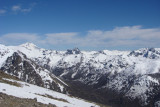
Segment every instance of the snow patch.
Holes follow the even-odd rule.
[[[74,107],[91,107],[89,106],[100,107],[92,103],[87,102],[83,100],[77,99],[73,97],[70,97],[66,95],[47,89],[33,85],[27,83],[14,80],[6,79],[7,80],[11,81],[16,82],[22,85],[22,87],[18,87],[3,83],[0,83],[0,92],[4,93],[8,95],[10,95],[21,98],[28,98],[32,99],[36,98],[38,102],[40,102],[46,104],[50,104],[48,103],[54,104],[59,107],[65,107],[63,106]],[[46,97],[42,96],[44,95],[48,95],[54,97],[52,98],[63,99],[67,101],[68,102],[64,102],[62,101],[56,100]]]

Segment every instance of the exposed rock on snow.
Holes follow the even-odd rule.
[[[21,98],[33,99],[34,100],[41,103],[49,105],[53,107],[53,105],[56,105],[56,107],[92,107],[99,107],[99,106],[93,103],[90,103],[81,99],[76,98],[68,96],[69,95],[62,94],[45,88],[39,87],[34,85],[19,81],[8,78],[3,78],[3,75],[1,75],[0,78],[0,95],[1,93],[16,97]],[[14,82],[20,84],[20,87],[14,86],[16,85],[9,84],[7,84],[11,82]],[[5,80],[7,82],[2,82],[1,80]],[[39,105],[45,107],[47,106],[41,105]],[[4,103],[1,103],[0,101],[0,105]],[[11,77],[10,75],[9,77]],[[29,101],[28,99],[27,101]],[[18,105],[20,105],[19,103]],[[29,105],[31,105],[30,103]],[[31,100],[30,101],[31,103]],[[13,106],[13,103],[12,104]]]
[[[40,48],[31,43],[27,43],[19,46],[8,46],[0,45],[0,67],[5,71],[14,75],[20,76],[22,74],[26,81],[31,77],[27,75],[23,75],[28,73],[23,73],[28,67],[32,69],[28,71],[34,71],[39,77],[44,84],[48,83],[48,80],[51,81],[49,73],[51,72],[57,76],[66,80],[70,80],[79,81],[84,84],[91,86],[96,87],[97,90],[102,89],[106,90],[110,89],[123,94],[123,97],[127,97],[133,99],[138,99],[141,105],[147,105],[160,100],[157,97],[157,95],[160,95],[160,48],[145,48],[133,51],[111,51],[107,50],[99,51],[81,51],[77,48],[72,50],[62,51],[48,50]],[[63,90],[61,84],[58,84],[59,90]],[[14,58],[17,52],[20,58]],[[24,68],[24,67],[27,60],[28,66]],[[67,86],[62,82],[63,86]],[[16,64],[13,62],[16,61]],[[46,86],[49,87],[51,86]]]

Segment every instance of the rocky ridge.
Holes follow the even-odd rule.
[[[0,65],[3,70],[9,73],[12,68],[14,64],[13,57],[10,63],[12,62],[12,66],[8,66],[9,58],[17,52],[24,58],[25,54],[29,61],[35,63],[33,64],[40,67],[37,69],[44,69],[41,71],[46,71],[53,74],[67,82],[70,81],[75,82],[79,82],[84,85],[90,87],[94,90],[104,92],[103,94],[109,95],[107,91],[115,93],[119,97],[114,101],[116,99],[108,98],[107,102],[116,102],[120,103],[125,104],[129,102],[136,102],[140,106],[152,106],[158,103],[155,102],[160,101],[160,48],[146,48],[133,51],[110,51],[106,50],[100,51],[81,51],[77,48],[73,49],[74,50],[60,51],[50,50],[39,48],[33,44],[27,43],[19,46],[8,46],[0,45],[0,56],[1,60]],[[14,72],[17,71],[14,66],[11,74],[15,75]]]

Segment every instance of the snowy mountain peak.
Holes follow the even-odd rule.
[[[1,44],[0,43],[0,47],[5,47],[5,45]]]
[[[19,45],[22,47],[31,48],[36,48],[38,47],[34,44],[29,42]]]
[[[64,86],[64,92],[68,90],[68,87],[61,81],[58,85],[56,81],[60,79],[59,78],[65,82],[71,81],[78,82],[79,88],[82,84],[88,87],[94,87],[95,90],[101,90],[105,91],[109,89],[109,90],[117,92],[119,94],[123,93],[123,97],[131,98],[133,100],[138,99],[137,104],[144,105],[152,104],[156,102],[156,101],[160,101],[160,98],[156,98],[157,95],[160,95],[160,48],[143,48],[138,50],[130,51],[105,50],[101,51],[81,51],[77,48],[71,49],[66,50],[68,51],[57,51],[38,48],[37,46],[31,43],[26,43],[19,46],[8,46],[0,45],[0,67],[3,71],[15,76],[20,77],[25,81],[33,82],[32,79],[40,86],[46,87],[60,92]],[[108,91],[105,96],[111,96],[109,93]],[[56,79],[52,79],[53,76]],[[48,80],[52,80],[49,83]],[[109,100],[113,100],[110,97]],[[55,85],[52,86],[53,82]],[[104,94],[103,92],[100,94]],[[41,83],[38,82],[41,81]]]

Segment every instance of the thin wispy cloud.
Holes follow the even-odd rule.
[[[31,4],[26,7],[27,6],[23,6],[23,4],[19,5],[21,4],[17,5],[14,5],[10,7],[6,7],[5,9],[0,9],[0,15],[3,15],[8,13],[8,14],[12,13],[16,14],[21,13],[27,13],[31,12],[34,7],[36,4],[37,3],[31,3]]]
[[[25,8],[20,5],[16,5],[12,6],[11,10],[14,12],[19,13],[17,12],[25,13],[30,12],[33,8],[35,5],[30,5],[29,7]]]
[[[77,37],[78,33],[74,32],[70,32],[68,33],[55,33],[45,34],[46,38],[45,41],[50,44],[53,45],[61,44],[62,45],[75,44],[74,38],[75,39],[77,39],[76,35]]]
[[[118,48],[125,49],[125,48],[130,49],[136,48],[151,47],[156,47],[160,46],[160,28],[143,28],[140,26],[127,26],[123,27],[117,27],[112,30],[103,31],[101,30],[92,30],[88,31],[85,35],[81,35],[81,33],[74,32],[62,33],[53,33],[41,35],[36,34],[18,33],[12,33],[4,35],[0,37],[0,42],[3,43],[12,45],[12,43],[8,41],[12,40],[15,43],[20,44],[20,41],[27,42],[32,42],[42,47],[47,46],[62,47],[71,48],[76,47],[80,47],[83,49],[91,49],[89,48],[96,49],[106,49],[110,48],[116,49],[116,46],[118,50]]]
[[[3,44],[8,44],[6,45],[12,44],[16,45],[17,43],[20,44],[28,41],[33,42],[37,41],[35,40],[40,40],[38,35],[37,34],[23,33],[9,33],[7,34],[6,34],[0,37],[0,42]]]
[[[29,12],[33,9],[32,8],[28,8],[26,9],[22,9],[21,12]]]
[[[21,6],[19,5],[16,5],[12,6],[11,10],[15,12],[20,11],[21,10]]]
[[[2,15],[6,13],[7,11],[4,9],[0,9],[0,15]]]

